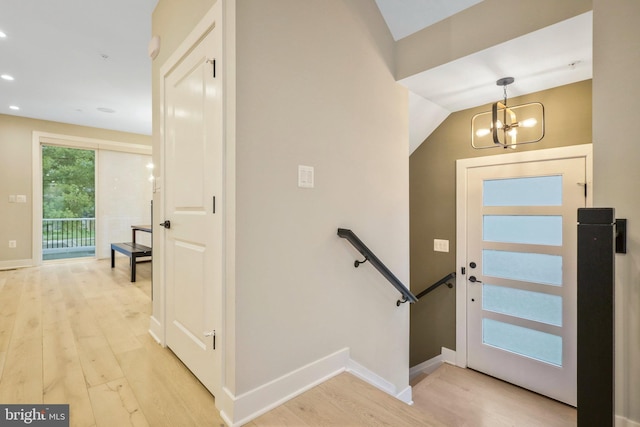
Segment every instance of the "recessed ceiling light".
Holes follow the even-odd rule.
[[[18,106],[12,105],[8,107],[12,110],[20,110],[20,108]]]
[[[114,113],[117,111],[115,110],[110,108],[104,107],[100,107],[96,110],[106,113]]]
[[[12,76],[7,74],[2,74],[4,75],[0,75],[0,79],[1,78],[5,80],[12,81],[14,80],[14,76],[13,78]]]
[[[0,38],[6,38],[7,36],[4,32],[0,31]]]

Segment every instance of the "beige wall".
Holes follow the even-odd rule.
[[[640,424],[640,196],[638,188],[640,181],[640,146],[636,124],[640,115],[640,86],[638,82],[638,70],[640,66],[640,2],[633,0],[594,0],[594,77],[593,81],[594,193],[594,205],[616,208],[616,218],[628,218],[628,254],[616,256],[616,413]]]
[[[32,136],[34,131],[139,144],[150,145],[151,141],[149,136],[99,129],[0,114],[0,219],[0,266],[9,267],[14,263],[21,265],[31,261],[32,255],[32,211],[33,207],[32,192]],[[27,195],[27,204],[8,203],[8,195],[22,194]],[[8,249],[8,240],[17,240],[17,249]]]
[[[456,270],[455,258],[456,224],[455,177],[456,169],[455,160],[506,153],[504,149],[475,150],[470,145],[470,126],[473,115],[490,110],[490,104],[451,114],[410,157],[411,290],[416,294],[445,275]],[[545,108],[546,135],[541,142],[533,144],[520,146],[516,151],[524,151],[588,143],[592,143],[591,126],[591,80],[589,80],[511,99],[508,104],[516,105],[528,102],[542,102]],[[414,366],[438,355],[443,347],[455,350],[456,317],[455,290],[442,286],[411,307],[411,340],[410,363]],[[433,239],[444,239],[450,241],[450,253],[433,252]]]
[[[373,1],[311,0],[238,1],[237,36],[237,227],[236,250],[237,352],[236,393],[245,392],[348,346],[353,359],[402,389],[408,382],[408,306],[396,307],[397,292],[369,264],[355,270],[352,265],[357,254],[346,241],[335,236],[337,227],[352,228],[404,283],[408,277],[408,119],[406,90],[395,82],[390,66],[393,56],[393,41]],[[316,189],[297,188],[297,165],[315,166]]]
[[[354,270],[353,261],[360,255],[335,233],[338,227],[353,228],[404,283],[409,279],[408,176],[408,121],[406,89],[396,83],[393,74],[393,40],[373,0],[312,0],[243,0],[225,2],[227,51],[221,65],[226,75],[226,99],[233,104],[227,111],[225,150],[227,158],[225,207],[227,229],[225,358],[224,388],[231,394],[238,397],[347,347],[352,359],[392,384],[399,392],[408,386],[408,306],[395,307],[399,294],[369,265]],[[161,0],[154,14],[153,32],[163,38],[161,54],[154,62],[154,153],[159,154],[159,70],[165,60],[201,17],[204,2]],[[315,166],[316,188],[297,188],[297,165]],[[160,312],[161,297],[154,299],[154,313]],[[156,208],[162,194],[154,195]],[[237,78],[237,90],[229,81]]]

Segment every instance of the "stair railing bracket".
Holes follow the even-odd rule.
[[[363,264],[370,260],[366,257],[365,257],[363,261],[359,261],[359,260],[354,261],[354,267],[357,268],[358,268],[360,264]]]

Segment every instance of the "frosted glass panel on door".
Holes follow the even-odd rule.
[[[555,176],[547,176],[505,179],[487,180],[483,181],[483,206],[562,206],[562,175]]]
[[[562,216],[537,216],[515,215],[485,215],[483,218],[483,241],[514,243],[562,246]]]
[[[483,286],[483,295],[482,300],[483,310],[490,311],[557,326],[562,326],[562,297],[543,293],[498,286],[491,285],[485,283]]]
[[[483,321],[483,343],[534,359],[559,366],[562,366],[562,337],[548,333],[484,318]]]
[[[558,286],[562,286],[562,256],[533,253],[490,250],[483,250],[483,275],[508,279]]]

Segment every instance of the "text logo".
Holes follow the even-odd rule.
[[[47,405],[19,404],[4,405],[0,404],[0,427],[9,426],[27,426],[50,427],[69,427],[69,405],[65,404]]]

